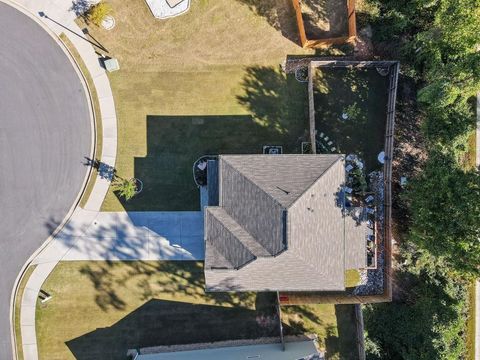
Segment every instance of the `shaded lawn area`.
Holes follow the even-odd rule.
[[[314,95],[316,123],[318,134],[322,132],[332,140],[339,151],[346,154],[355,153],[365,160],[367,173],[382,167],[377,159],[378,153],[384,150],[387,113],[388,88],[389,76],[381,76],[375,68],[352,69],[344,68],[332,68],[324,67],[315,69],[314,82]],[[349,117],[346,121],[342,119],[342,113],[347,113]]]
[[[36,317],[37,335],[40,359],[125,359],[127,348],[218,341],[233,339],[252,339],[264,336],[278,336],[278,325],[274,306],[275,294],[233,293],[206,294],[203,289],[203,262],[107,262],[61,262],[50,275],[42,288],[54,296],[47,304],[38,304]]]
[[[118,120],[118,146],[116,168],[118,176],[125,178],[139,176],[146,188],[141,199],[133,200],[128,206],[128,210],[177,210],[198,209],[195,192],[186,190],[184,183],[192,181],[191,165],[183,158],[168,172],[154,168],[134,169],[139,158],[151,158],[157,155],[155,142],[160,141],[165,137],[151,137],[150,116],[224,116],[250,115],[257,123],[286,121],[279,109],[284,109],[282,102],[293,102],[305,96],[295,85],[288,93],[278,73],[279,64],[284,61],[287,54],[311,54],[313,50],[304,50],[299,45],[295,16],[291,2],[287,0],[265,0],[260,2],[249,0],[192,1],[190,10],[184,15],[161,22],[152,16],[144,0],[110,0],[117,26],[110,32],[95,26],[87,26],[82,20],[78,20],[80,27],[88,27],[91,40],[108,50],[100,52],[118,59],[121,67],[120,71],[109,74]],[[244,152],[252,151],[254,144],[244,140],[252,135],[254,126],[228,127],[230,139],[237,144],[246,143]],[[181,142],[171,143],[171,149],[162,148],[166,159],[171,154],[188,152],[188,141],[195,141],[171,132]],[[113,192],[109,191],[102,207],[103,211],[121,211],[126,209]],[[195,156],[201,156],[204,150],[234,151],[217,143],[218,146],[197,146]],[[170,186],[183,173],[188,174],[175,189]],[[302,107],[296,120],[303,121],[303,113],[306,109]],[[173,198],[170,193],[186,195],[186,199]],[[271,138],[271,133],[254,148],[256,149]],[[163,182],[164,186],[154,191],[150,190]],[[195,154],[189,153],[189,160]]]
[[[123,208],[127,210],[200,210],[199,191],[193,180],[192,165],[202,155],[262,153],[263,145],[282,145],[285,153],[301,153],[301,142],[308,138],[307,101],[306,86],[296,81],[293,75],[286,76],[280,69],[271,67],[251,67],[244,70],[242,83],[243,93],[236,96],[236,106],[242,106],[241,115],[229,115],[237,113],[233,110],[225,115],[205,115],[206,109],[191,107],[199,113],[187,116],[171,115],[158,115],[154,112],[146,116],[146,124],[120,123],[120,135],[127,144],[120,145],[117,169],[121,174],[126,167],[134,170],[131,175],[142,180],[144,184],[144,190],[128,202],[112,198],[113,193],[107,198],[105,208],[115,207],[115,201],[120,201]],[[145,137],[146,132],[146,154],[132,158],[120,155],[125,146]],[[189,97],[185,101],[198,101]],[[207,108],[215,103],[206,103]],[[132,111],[138,111],[132,104]]]
[[[346,359],[351,360],[358,359],[358,355],[356,343],[356,330],[353,305],[317,304],[319,305],[285,306],[281,306],[285,335],[297,335],[307,333],[312,333],[317,335],[319,340],[319,346],[326,351],[326,359],[332,360],[335,359]]]

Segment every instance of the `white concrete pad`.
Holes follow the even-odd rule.
[[[204,256],[203,223],[203,216],[200,212],[103,212],[99,214],[82,236],[66,239],[63,245],[67,250],[61,261],[92,260],[202,260]],[[51,249],[60,249],[62,245],[56,245]]]

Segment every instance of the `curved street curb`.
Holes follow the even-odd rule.
[[[0,0],[20,11],[31,18],[46,30],[59,45],[69,58],[78,74],[85,89],[92,119],[92,160],[94,156],[96,136],[91,95],[87,83],[77,64],[64,44],[59,40],[58,35],[63,32],[69,39],[77,50],[91,75],[92,79],[97,91],[102,121],[103,140],[101,164],[114,168],[116,159],[117,137],[117,122],[113,97],[107,76],[104,70],[100,65],[98,58],[91,44],[87,43],[80,29],[74,22],[75,16],[70,12],[71,1],[61,0],[65,8],[58,4],[53,4],[48,0],[42,0],[44,10],[40,10],[48,16],[41,17],[33,14],[38,12],[33,7],[42,5],[37,3],[21,5],[20,1]],[[26,262],[16,280],[12,293],[10,307],[10,316],[12,351],[15,357],[18,357],[17,351],[14,324],[15,299],[18,286],[27,267],[35,261],[37,266],[27,281],[21,302],[21,314],[20,323],[24,360],[38,359],[35,326],[35,316],[36,300],[41,286],[58,262],[64,256],[63,252],[55,251],[55,239],[61,236],[66,227],[74,228],[81,224],[90,224],[95,218],[107,193],[111,180],[98,173],[93,189],[85,206],[85,210],[78,207],[80,201],[91,173],[91,167],[86,175],[82,188],[68,214],[54,232],[34,254]],[[50,12],[59,16],[62,24],[49,17]],[[28,333],[28,344],[23,340]],[[41,256],[47,252],[47,258]],[[80,226],[80,232],[84,226]]]
[[[93,169],[89,168],[87,171],[80,190],[73,204],[62,221],[53,232],[45,241],[29,258],[24,264],[15,280],[10,299],[10,320],[11,336],[12,354],[18,359],[17,349],[15,327],[15,321],[14,317],[16,308],[15,303],[19,285],[27,269],[37,254],[41,252],[69,220],[82,197]],[[26,9],[22,6],[9,0],[0,0],[2,2],[14,8],[31,19],[46,31],[59,46],[65,54],[68,59],[71,63],[80,80],[86,94],[91,121],[91,147],[90,156],[94,156],[96,151],[96,128],[91,93],[85,78],[75,60],[66,47],[50,29]]]

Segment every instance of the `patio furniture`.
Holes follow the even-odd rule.
[[[275,155],[284,153],[283,152],[283,147],[278,145],[264,145],[263,148],[263,154]]]

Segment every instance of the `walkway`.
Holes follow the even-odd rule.
[[[103,141],[101,162],[106,166],[115,166],[117,142],[117,123],[114,102],[107,75],[101,66],[97,55],[91,44],[74,21],[75,15],[70,9],[72,5],[72,0],[17,0],[20,9],[42,23],[45,28],[57,35],[64,33],[75,46],[92,77],[97,91],[102,119]],[[48,261],[38,263],[27,283],[21,302],[21,333],[24,356],[25,360],[38,360],[35,326],[35,314],[36,300],[41,286],[58,262],[66,255],[60,248],[58,252],[50,251]],[[111,179],[98,176],[92,192],[84,209],[77,208],[71,215],[62,231],[56,236],[61,238],[69,234],[81,235],[95,221],[109,186]],[[51,250],[56,241],[47,240],[47,249]],[[40,250],[30,258],[33,260]]]

